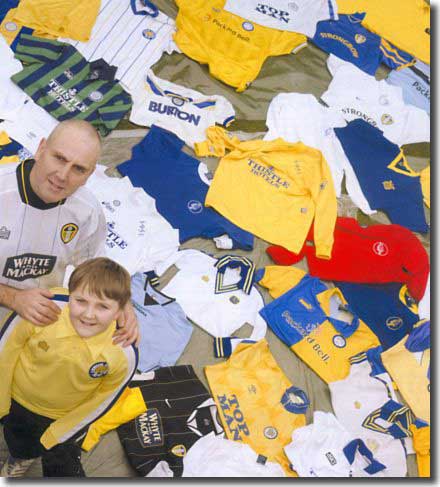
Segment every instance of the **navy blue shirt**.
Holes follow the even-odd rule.
[[[232,239],[234,247],[250,250],[253,246],[253,235],[238,227],[212,209],[204,206],[205,199],[209,186],[201,178],[199,172],[199,161],[183,152],[184,142],[173,133],[153,125],[145,138],[132,149],[132,158],[116,167],[123,176],[128,176],[134,186],[141,187],[151,196],[156,199],[157,210],[175,228],[179,229],[179,236],[181,244],[190,238],[199,237],[213,238],[226,234]]]
[[[411,169],[401,148],[384,137],[383,132],[361,119],[355,119],[342,128],[335,128],[334,130],[353,169],[371,209],[384,211],[392,222],[406,227],[415,232],[426,233],[430,230],[424,214],[423,197],[419,174]]]

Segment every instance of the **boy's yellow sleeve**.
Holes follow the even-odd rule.
[[[130,421],[144,413],[147,409],[140,387],[129,388],[127,387],[110,410],[101,417],[90,426],[81,446],[83,450],[88,451],[92,449],[98,442],[103,434],[116,428],[122,424]]]
[[[129,371],[126,362],[122,362],[115,368],[114,372],[105,376],[97,390],[86,401],[66,415],[54,421],[46,430],[40,439],[41,444],[47,449],[49,449],[60,443],[67,441],[79,431],[90,424],[104,413],[117,398],[120,393],[126,386],[129,379],[134,371]]]
[[[34,325],[23,319],[15,313],[8,315],[0,329],[0,418],[9,413],[11,401],[11,393],[12,383],[15,367],[22,351],[28,339],[32,336],[34,329]]]

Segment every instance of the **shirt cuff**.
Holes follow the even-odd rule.
[[[40,439],[40,443],[43,445],[46,450],[48,450],[52,448],[59,443],[59,441],[53,434],[50,430],[50,427],[46,429],[46,430]]]

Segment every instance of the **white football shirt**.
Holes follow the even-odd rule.
[[[41,202],[35,206],[26,202],[26,198],[32,199],[27,178],[22,176],[28,172],[31,161],[28,160],[20,164],[7,164],[0,166],[0,206],[1,210],[0,229],[0,283],[21,289],[36,287],[49,288],[61,285],[66,268],[69,264],[76,266],[90,258],[105,255],[104,247],[106,227],[104,215],[98,202],[88,189],[81,187],[61,204],[46,205]],[[2,314],[6,308],[0,308],[0,319]]]
[[[105,243],[106,255],[125,267],[130,274],[152,270],[161,275],[166,269],[162,264],[177,251],[179,245],[178,232],[157,212],[155,201],[141,188],[133,187],[128,177],[120,178],[105,176],[106,166],[99,165],[92,176],[88,180],[86,186],[101,203],[107,224],[107,235]]]
[[[217,124],[227,127],[235,118],[234,108],[226,98],[216,95],[206,96],[198,92],[156,77],[150,69],[146,74],[138,88],[132,92],[133,100],[133,106],[130,117],[130,121],[136,124],[150,127],[153,124],[170,131],[174,133],[188,145],[193,148],[195,143],[204,141],[206,137],[206,129],[211,126]]]
[[[327,62],[328,68],[333,77],[327,90],[321,98],[330,107],[340,111],[345,120],[350,121],[361,118],[382,131],[385,137],[392,142],[400,146],[407,144],[430,141],[430,119],[425,111],[412,105],[405,104],[401,88],[389,84],[384,80],[378,81],[352,64],[330,55]]]
[[[268,109],[266,125],[269,131],[264,135],[264,140],[272,140],[280,137],[291,143],[302,142],[307,145],[321,151],[330,168],[337,198],[341,195],[341,186],[344,173],[346,177],[346,188],[353,201],[364,213],[369,214],[376,213],[370,207],[362,191],[358,180],[346,156],[340,143],[333,130],[334,127],[344,127],[347,123],[338,111],[327,108],[320,104],[312,94],[288,93],[280,93],[273,98]]]
[[[293,431],[291,443],[283,448],[293,468],[300,477],[367,477],[371,476],[365,469],[372,463],[356,450],[353,463],[351,465],[343,450],[355,439],[337,419],[333,414],[320,411],[315,411],[313,415],[313,423]],[[379,471],[373,476],[384,476],[383,472]]]
[[[179,271],[176,275],[165,287],[162,292],[168,296],[174,297],[181,306],[188,318],[215,337],[228,337],[236,330],[246,323],[253,327],[253,331],[249,339],[257,341],[264,337],[266,333],[266,323],[260,316],[258,312],[264,305],[263,298],[254,285],[248,295],[240,289],[218,294],[215,293],[215,287],[217,272],[215,265],[217,259],[197,250],[190,249],[179,251],[174,262]],[[240,276],[238,270],[229,268],[225,270],[224,281],[225,286],[238,281]]]
[[[183,460],[183,472],[182,477],[203,477],[207,478],[216,477],[285,477],[284,471],[278,463],[266,461],[262,459],[258,463],[259,457],[248,444],[226,439],[212,434],[200,437],[187,452]]]
[[[88,42],[80,42],[65,38],[59,39],[60,41],[70,43],[90,62],[102,58],[109,64],[118,67],[116,77],[130,94],[135,90],[148,68],[157,62],[164,52],[171,53],[176,50],[180,52],[172,39],[175,29],[175,22],[157,9],[154,4],[147,0],[102,0],[100,10]]]
[[[343,380],[329,383],[333,409],[336,417],[355,438],[361,438],[377,460],[387,467],[383,472],[387,477],[404,477],[407,471],[406,452],[402,440],[393,438],[390,434],[379,431],[377,425],[386,427],[390,424],[379,418],[377,413],[390,399],[397,402],[390,375],[385,371],[378,374],[373,372],[375,366],[366,357],[356,363],[352,363],[349,375]]]
[[[333,20],[338,20],[337,9],[337,5],[336,0],[240,0],[227,0],[223,9],[245,19],[266,27],[281,30],[301,33],[311,38],[315,35],[317,21],[332,19]]]

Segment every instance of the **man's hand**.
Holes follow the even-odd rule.
[[[136,316],[132,305],[130,301],[129,301],[123,310],[120,318],[118,322],[119,327],[115,333],[113,343],[116,344],[120,343],[124,348],[134,343],[137,347],[140,340],[140,336],[138,324]]]
[[[16,290],[12,298],[11,307],[16,313],[26,320],[29,321],[38,326],[43,326],[52,324],[57,320],[61,309],[50,299],[54,295],[48,290],[40,288],[31,288],[33,289],[20,290]]]

